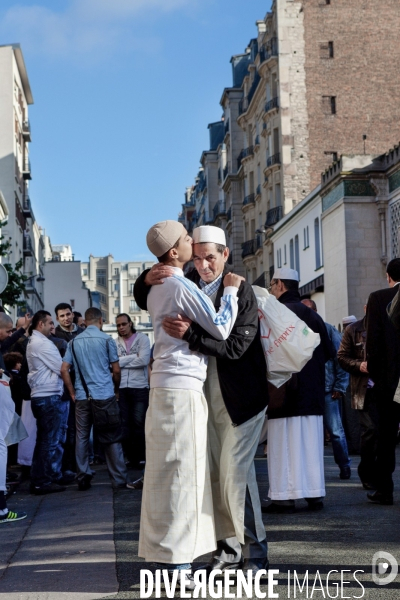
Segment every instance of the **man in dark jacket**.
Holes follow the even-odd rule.
[[[192,351],[209,356],[205,389],[209,412],[208,424],[210,465],[217,543],[217,550],[207,567],[208,571],[242,568],[242,555],[244,559],[243,570],[251,569],[254,575],[258,570],[268,568],[267,548],[253,460],[257,448],[268,399],[265,360],[258,331],[258,313],[257,302],[250,285],[243,281],[238,292],[238,315],[230,337],[225,341],[217,341],[195,323],[183,317],[176,319],[165,319],[164,328],[170,336],[186,339]],[[193,260],[195,267],[185,275],[197,284],[210,298],[218,311],[223,291],[223,277],[230,270],[225,267],[229,255],[223,230],[212,226],[202,226],[193,231]],[[150,271],[145,271],[136,282],[134,291],[137,304],[143,309],[147,309],[147,295],[151,285],[162,283],[162,278],[172,275],[167,266],[157,265]]]
[[[387,264],[387,278],[389,289],[378,290],[370,295],[367,306],[366,323],[367,336],[366,343],[366,359],[369,373],[374,383],[374,399],[376,403],[378,415],[378,434],[376,467],[377,479],[377,492],[367,494],[370,501],[378,504],[393,505],[393,483],[392,474],[395,468],[395,451],[400,415],[400,404],[394,401],[395,393],[399,383],[400,373],[400,342],[395,328],[389,318],[387,312],[388,306],[397,294],[400,281],[400,258],[395,258]]]
[[[319,315],[301,303],[298,290],[299,278],[297,271],[285,267],[276,271],[271,282],[271,293],[288,308],[312,330],[320,335],[320,343],[315,349],[312,357],[300,372],[293,375],[289,382],[273,393],[268,409],[268,463],[271,504],[262,511],[269,513],[290,513],[295,511],[295,499],[305,498],[311,510],[316,510],[323,507],[322,499],[325,495],[323,447],[323,418],[325,403],[325,363],[336,354],[329,339],[324,322]]]
[[[357,411],[360,427],[360,462],[358,468],[358,474],[365,490],[376,489],[376,457],[377,439],[376,406],[373,401],[374,393],[374,384],[369,375],[366,359],[366,317],[360,320],[352,323],[345,328],[338,354],[338,361],[342,368],[350,374],[351,407]],[[366,304],[363,308],[366,312]]]
[[[63,423],[62,429],[65,433],[64,438],[64,450],[62,470],[66,479],[71,479],[75,473],[76,469],[75,454],[75,439],[76,435],[75,414],[75,405],[71,399],[67,389],[64,388],[63,400],[68,403],[69,410],[65,413]],[[55,329],[53,336],[68,343],[85,330],[74,323],[74,315],[71,305],[67,303],[59,303],[54,310],[59,324]],[[72,370],[71,377],[74,386],[75,381],[75,372]],[[62,358],[65,353],[65,348],[62,353]]]

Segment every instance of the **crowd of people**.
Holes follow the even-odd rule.
[[[113,489],[137,489],[128,476],[129,463],[137,468],[145,460],[144,420],[148,405],[149,384],[147,367],[150,359],[150,343],[147,336],[136,331],[128,314],[117,315],[118,342],[102,331],[102,312],[96,308],[88,308],[84,317],[79,313],[74,313],[69,303],[60,303],[54,309],[58,323],[57,328],[49,311],[39,310],[32,318],[29,314],[19,319],[14,333],[12,319],[5,312],[0,312],[0,363],[1,367],[0,408],[1,435],[0,442],[0,522],[11,522],[26,518],[26,513],[12,511],[7,508],[7,490],[21,479],[30,479],[30,492],[36,496],[65,491],[68,485],[77,484],[79,491],[89,490],[94,473],[93,462],[106,462]],[[13,471],[6,472],[7,461],[9,465],[17,463],[21,466],[21,475],[18,479]]]
[[[349,480],[352,474],[349,448],[356,447],[361,457],[357,473],[370,501],[377,505],[393,505],[393,475],[400,417],[400,310],[399,306],[400,258],[387,264],[388,288],[370,294],[363,319],[352,316],[343,319],[343,334],[321,318],[314,300],[300,297],[298,271],[284,267],[275,271],[268,291],[321,339],[307,364],[278,389],[267,381],[267,364],[260,334],[257,300],[253,288],[227,266],[229,254],[223,230],[213,226],[195,227],[192,239],[179,221],[164,221],[153,226],[147,234],[147,246],[159,262],[136,279],[134,294],[137,304],[151,314],[155,343],[151,350],[148,336],[137,332],[128,314],[116,317],[117,341],[102,331],[102,312],[90,307],[82,318],[66,302],[56,307],[57,328],[50,313],[43,311],[20,319],[13,334],[11,318],[0,312],[0,364],[10,379],[11,394],[26,431],[18,445],[18,462],[30,480],[30,492],[39,495],[65,491],[67,485],[76,484],[81,492],[91,488],[94,456],[105,460],[113,488],[143,489],[138,556],[159,564],[171,572],[184,570],[188,589],[195,586],[192,570],[193,559],[211,552],[213,557],[204,567],[207,573],[242,569],[256,575],[268,570],[268,547],[262,514],[294,514],[297,499],[304,499],[312,512],[325,508],[324,440],[329,437],[341,480]],[[3,402],[5,387],[0,385],[2,410],[8,419],[0,419],[0,520],[10,522],[27,516],[7,510],[4,439],[12,421],[9,400]],[[254,457],[266,431],[270,503],[261,502],[256,479]],[[135,482],[129,481],[128,467],[143,468],[143,476]]]

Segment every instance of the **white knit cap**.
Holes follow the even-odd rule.
[[[205,225],[194,228],[193,233],[193,244],[202,243],[214,243],[226,246],[226,239],[224,231],[219,227]]]
[[[283,267],[284,268],[279,268],[275,270],[273,277],[274,280],[290,280],[299,281],[299,276],[297,271],[289,268]]]

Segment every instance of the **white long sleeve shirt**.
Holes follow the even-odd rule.
[[[60,353],[54,343],[45,336],[36,330],[33,330],[32,335],[27,346],[26,355],[28,364],[29,372],[27,379],[31,390],[31,398],[51,396],[57,394],[61,395],[63,391],[63,382],[60,375],[61,371],[62,361]]]
[[[206,377],[207,367],[207,357],[197,352],[190,351],[187,341],[173,338],[166,333],[162,327],[162,320],[167,316],[185,316],[197,323],[218,340],[224,340],[228,338],[235,322],[238,310],[237,297],[238,287],[226,287],[221,302],[220,311],[216,313],[214,306],[208,297],[192,282],[184,278],[182,270],[174,267],[175,275],[166,279],[163,285],[152,286],[148,298],[147,306],[153,322],[155,339],[154,358],[150,384],[151,388],[189,389],[201,392]]]

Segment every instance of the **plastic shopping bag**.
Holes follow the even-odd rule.
[[[257,286],[252,286],[257,299],[262,343],[267,364],[267,380],[278,388],[288,381],[294,373],[300,372],[313,355],[314,350],[320,343],[320,335],[314,332],[293,312],[280,302],[265,289]]]

